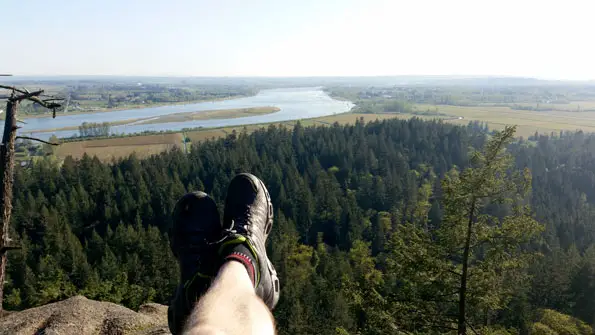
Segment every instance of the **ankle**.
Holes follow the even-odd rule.
[[[227,248],[222,252],[223,264],[232,261],[239,263],[244,266],[247,273],[249,277],[253,287],[257,286],[259,275],[259,269],[256,257],[249,247],[243,243],[231,246]]]
[[[249,255],[241,252],[233,252],[224,258],[226,263],[231,261],[239,263],[244,266],[247,273],[253,286],[256,287],[256,267],[254,263]]]
[[[237,285],[246,289],[254,290],[254,285],[251,278],[249,273],[245,265],[241,262],[234,259],[225,260],[220,268],[216,278],[213,284],[216,285],[220,280],[227,281],[232,281]]]

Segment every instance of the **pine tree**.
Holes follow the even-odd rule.
[[[475,152],[471,157],[471,167],[460,173],[452,170],[443,182],[444,195],[443,200],[444,216],[441,226],[437,232],[437,237],[447,252],[448,259],[453,259],[455,265],[451,271],[459,278],[458,292],[457,333],[463,335],[467,333],[467,327],[478,321],[469,317],[468,305],[473,303],[475,312],[483,312],[487,314],[502,307],[510,293],[504,280],[509,276],[515,275],[514,270],[521,269],[527,264],[529,253],[523,251],[522,244],[531,240],[542,230],[541,225],[534,220],[529,208],[523,204],[523,198],[530,188],[531,177],[528,169],[522,173],[512,170],[512,156],[505,152],[507,146],[514,139],[515,127],[507,127],[501,132],[496,132],[486,145],[483,152]],[[513,206],[513,214],[502,218],[495,217],[485,213],[484,209],[491,203]]]

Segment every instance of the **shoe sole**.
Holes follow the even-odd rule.
[[[272,202],[270,195],[266,187],[261,179],[251,174],[247,173],[240,174],[243,175],[249,179],[254,186],[260,187],[264,192],[266,199],[268,208],[267,217],[267,222],[264,229],[265,237],[265,244],[273,227],[273,222],[274,214]],[[272,297],[272,301],[264,301],[271,310],[275,307],[278,302],[280,294],[280,282],[278,278],[277,273],[273,265],[267,255],[266,256],[267,269],[270,275],[273,287]],[[266,247],[265,250],[266,253]]]
[[[272,281],[273,285],[273,300],[269,306],[272,310],[275,307],[279,299],[280,291],[280,283],[278,278],[277,273],[273,265],[269,259],[267,254],[266,259],[267,263],[267,267],[271,276]],[[272,230],[274,214],[273,210],[272,201],[268,190],[260,178],[255,177],[258,181],[261,187],[264,191],[267,201],[268,208],[267,223],[265,227],[265,240],[268,239],[268,236]]]

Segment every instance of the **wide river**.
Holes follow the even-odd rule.
[[[60,131],[47,131],[53,129],[67,127],[79,126],[84,122],[113,122],[136,119],[156,117],[176,113],[267,106],[279,107],[280,111],[269,114],[238,118],[201,120],[150,124],[138,124],[132,123],[111,127],[112,133],[125,134],[147,131],[180,130],[184,128],[233,126],[293,120],[331,115],[349,111],[353,106],[352,102],[334,100],[318,87],[310,88],[273,89],[260,91],[257,95],[249,97],[219,101],[167,106],[72,115],[58,114],[55,119],[48,117],[27,119],[20,132],[47,139],[53,134],[59,137],[68,137],[78,134],[78,130]]]

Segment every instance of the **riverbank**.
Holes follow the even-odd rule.
[[[173,122],[179,122],[214,119],[230,119],[253,116],[270,114],[280,111],[279,107],[266,106],[261,107],[241,108],[218,110],[212,110],[192,112],[186,112],[153,117],[130,119],[113,122],[109,122],[109,126],[115,126],[135,124],[135,125],[158,124]],[[52,128],[42,131],[48,133],[62,131],[75,131],[79,129],[79,126],[68,126],[70,127]]]
[[[223,101],[244,98],[254,96],[258,94],[258,92],[251,94],[243,94],[222,98],[199,100],[173,102],[169,102],[146,104],[133,104],[120,106],[113,108],[106,108],[100,107],[96,109],[92,109],[80,111],[69,111],[65,113],[57,113],[56,117],[68,115],[80,115],[97,113],[108,112],[115,112],[125,110],[129,110],[149,108],[171,106],[181,106],[199,103]],[[51,116],[51,110],[48,110],[48,113],[42,114],[19,114],[19,119],[26,119],[45,118]],[[1,115],[0,120],[4,120],[6,115]]]
[[[139,133],[143,134],[154,133],[167,133],[192,129],[226,127],[248,124],[258,124],[319,117],[347,112],[353,105],[347,102],[334,100],[317,88],[298,88],[279,90],[261,90],[256,96],[245,98],[190,104],[178,106],[167,106],[77,115],[62,114],[55,118],[31,118],[24,121],[20,133],[47,140],[53,134],[60,138],[68,138],[78,135],[78,127],[85,122],[89,123],[112,124],[110,131],[114,134],[123,135]],[[237,117],[214,117],[210,114],[208,118],[178,116],[171,118],[160,118],[168,115],[208,111],[252,108],[271,106],[280,108],[277,112],[259,112],[254,115],[249,115],[243,112]],[[164,120],[169,122],[149,121],[147,120]]]
[[[261,107],[239,108],[220,110],[213,110],[194,112],[188,112],[172,114],[151,118],[140,122],[134,122],[137,124],[156,124],[174,122],[179,122],[200,120],[219,119],[231,119],[236,118],[270,114],[280,111],[280,108],[271,106],[265,106]]]

